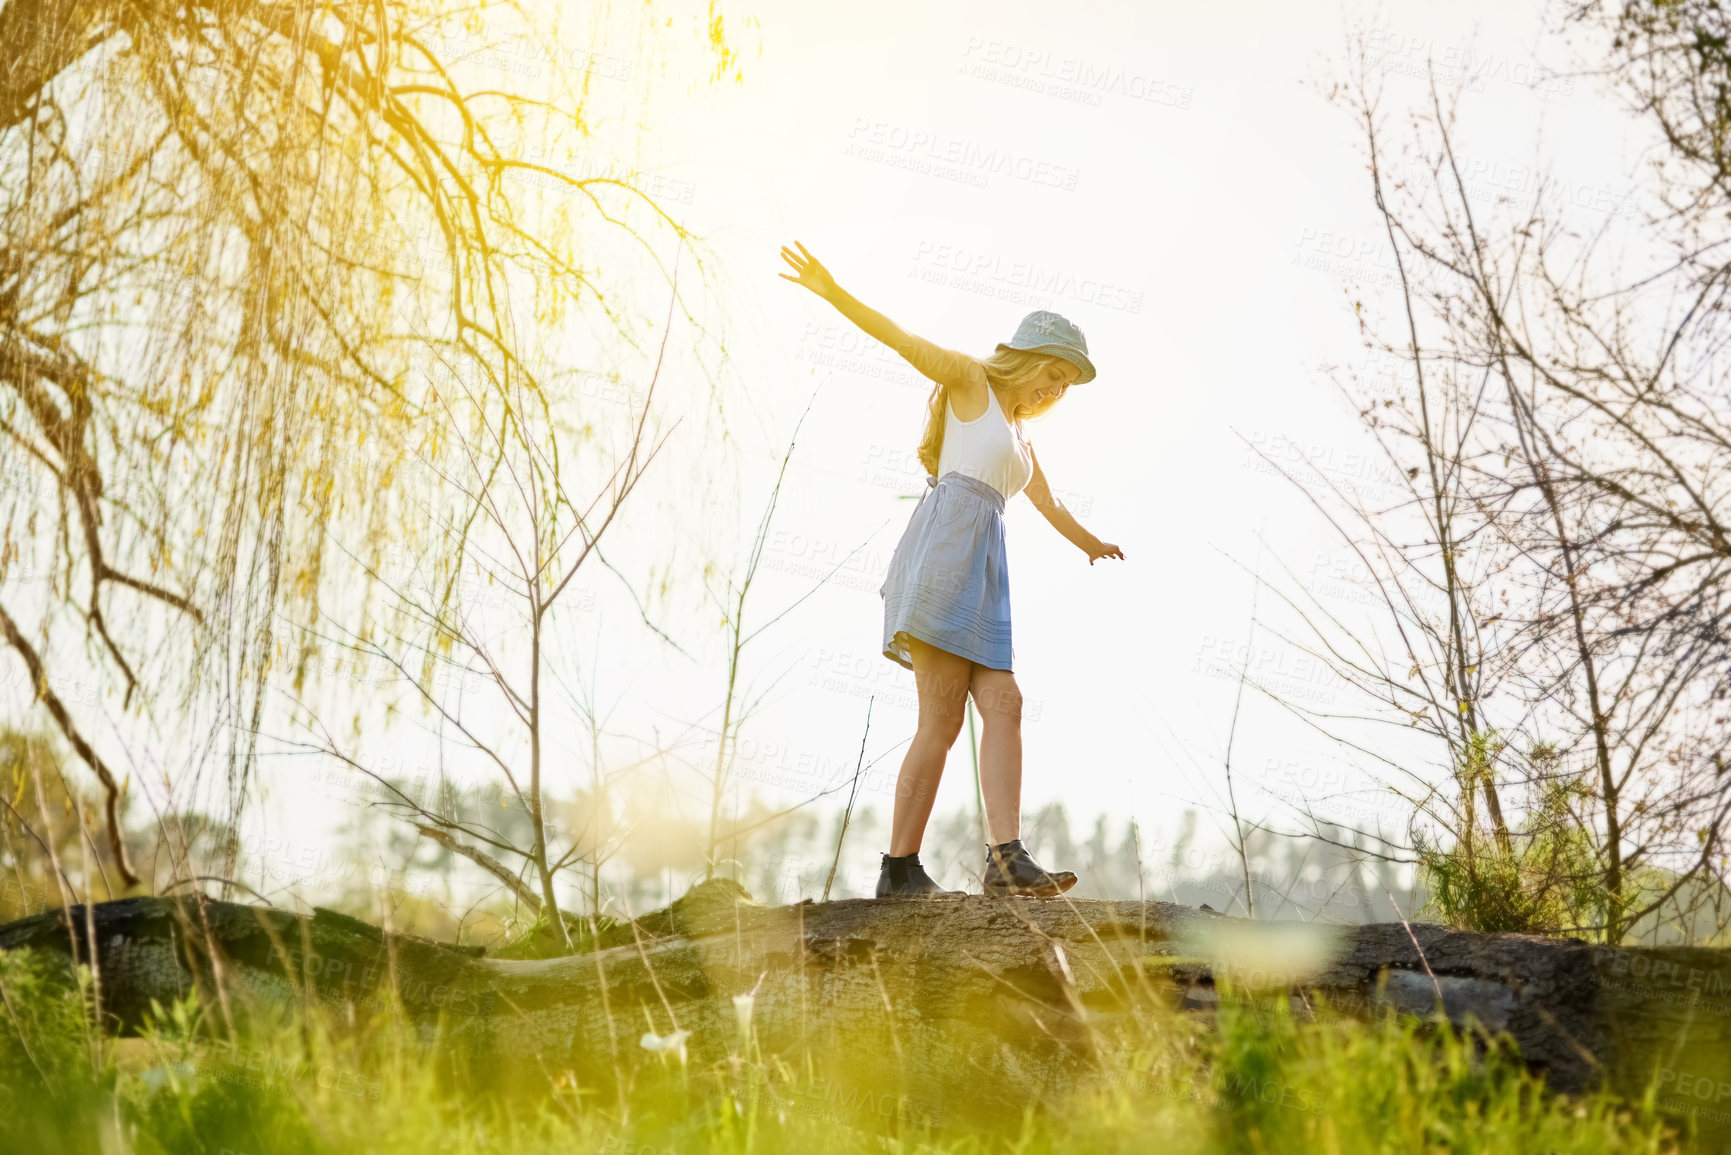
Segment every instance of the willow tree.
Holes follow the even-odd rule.
[[[231,828],[247,796],[269,676],[287,665],[304,677],[313,642],[283,653],[271,624],[280,615],[311,622],[329,588],[333,528],[377,544],[387,518],[393,537],[430,546],[462,529],[426,516],[438,503],[400,499],[407,487],[437,481],[403,465],[440,440],[440,416],[415,368],[432,356],[485,393],[504,380],[538,395],[568,366],[523,351],[548,329],[593,312],[601,330],[641,347],[634,317],[606,300],[592,272],[597,245],[633,245],[670,280],[670,253],[691,239],[634,178],[578,157],[595,78],[515,4],[466,6],[464,44],[502,40],[539,46],[549,84],[501,70],[469,82],[437,5],[285,2],[158,4],[150,0],[8,0],[0,10],[0,271],[0,631],[33,685],[34,699],[105,789],[112,854],[127,885],[136,881],[118,832],[122,778],[130,767],[163,768],[170,735],[191,735],[176,787],[221,795]],[[733,60],[713,8],[697,24],[718,78]],[[104,688],[95,701],[69,700],[56,686],[94,669]],[[679,33],[658,18],[649,51]]]

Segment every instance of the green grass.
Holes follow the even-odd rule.
[[[595,1152],[629,1155],[705,1151],[813,1154],[836,1152],[1299,1152],[1643,1153],[1675,1149],[1652,1109],[1599,1094],[1574,1099],[1549,1095],[1505,1049],[1414,1021],[1361,1022],[1324,1013],[1301,1023],[1278,1001],[1227,1000],[1212,1021],[1156,1009],[1092,1038],[1090,1073],[1079,1091],[1038,1103],[982,1132],[945,1127],[944,1108],[914,1097],[869,1096],[813,1074],[850,1056],[735,1054],[708,1065],[646,1056],[611,1086],[581,1086],[556,1069],[506,1088],[475,1083],[458,1067],[429,1061],[389,1014],[352,1027],[323,1012],[253,1025],[224,1041],[218,1012],[189,1001],[163,1010],[141,1038],[104,1039],[87,1022],[88,989],[66,985],[27,954],[0,957],[0,1151],[242,1155],[314,1152],[370,1153]]]

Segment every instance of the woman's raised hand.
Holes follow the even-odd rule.
[[[783,278],[805,287],[827,301],[836,290],[837,286],[829,271],[796,240],[798,254],[783,245],[780,254],[797,275],[778,274]]]

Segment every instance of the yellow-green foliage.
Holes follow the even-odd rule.
[[[104,1042],[86,1029],[89,990],[68,986],[25,956],[0,956],[0,1151],[277,1154],[318,1152],[419,1153],[680,1152],[1160,1152],[1164,1155],[1227,1152],[1565,1152],[1629,1155],[1674,1149],[1650,1108],[1601,1095],[1569,1100],[1549,1095],[1505,1050],[1412,1022],[1361,1023],[1320,1012],[1300,1023],[1280,1000],[1228,1000],[1211,1022],[1192,1015],[1154,1011],[1095,1036],[1089,1075],[1081,1090],[1040,1102],[988,1132],[960,1132],[918,1099],[845,1097],[810,1075],[839,1056],[762,1055],[752,1046],[710,1067],[686,1066],[673,1051],[622,1087],[580,1087],[551,1063],[544,1078],[503,1093],[476,1094],[457,1071],[428,1060],[389,1015],[350,1029],[322,1015],[254,1027],[224,1042],[221,1011],[190,1002],[162,1009],[142,1038]]]
[[[1429,911],[1447,925],[1490,933],[1585,933],[1587,928],[1603,925],[1614,904],[1605,884],[1605,866],[1578,814],[1592,805],[1590,793],[1581,779],[1563,776],[1541,777],[1533,789],[1521,826],[1512,832],[1505,848],[1478,816],[1477,799],[1503,747],[1493,734],[1481,732],[1468,742],[1457,769],[1463,807],[1452,846],[1420,846],[1420,864],[1429,896]]]

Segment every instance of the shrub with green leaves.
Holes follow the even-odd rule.
[[[1505,747],[1492,732],[1479,732],[1468,742],[1456,770],[1462,802],[1454,837],[1449,846],[1418,844],[1420,869],[1428,892],[1428,911],[1448,926],[1490,933],[1576,933],[1604,925],[1612,904],[1598,850],[1579,816],[1591,803],[1591,791],[1582,778],[1555,773],[1535,774],[1520,826],[1509,831],[1506,843],[1481,822],[1475,799]],[[1546,762],[1546,751],[1537,748],[1527,756],[1535,765]]]

